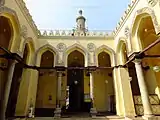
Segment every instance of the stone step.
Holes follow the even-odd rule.
[[[92,120],[92,119],[97,120],[160,120],[160,116],[154,116],[153,118],[147,119],[143,119],[142,117],[128,118],[121,117],[117,116],[113,116],[99,117],[95,117],[93,118],[89,117],[85,117],[81,116],[83,117],[75,117],[65,118],[61,118],[47,117],[43,117],[29,118],[22,118],[24,119],[20,118],[18,119],[18,118],[14,120]]]

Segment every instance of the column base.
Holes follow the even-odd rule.
[[[96,108],[91,108],[90,111],[91,117],[96,117],[97,113],[97,112]]]
[[[61,116],[61,108],[56,108],[54,112],[54,117],[56,118],[60,118]]]
[[[155,116],[151,114],[152,115],[145,115],[141,117],[145,120],[157,120],[159,119]]]

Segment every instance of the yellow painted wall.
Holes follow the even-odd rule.
[[[39,76],[38,85],[37,95],[36,104],[36,108],[56,108],[56,103],[57,87],[57,78],[55,73],[54,76],[50,76],[47,74],[43,76]],[[49,100],[49,96],[51,96],[51,100]]]
[[[108,104],[109,102],[108,100],[110,95],[114,95],[113,81],[112,77],[108,76],[109,75],[107,74],[112,72],[109,70],[100,70],[96,72],[95,71],[94,78],[94,90],[95,104],[97,111],[103,112],[101,111],[107,111],[109,106]],[[107,83],[106,84],[106,79],[109,82]]]

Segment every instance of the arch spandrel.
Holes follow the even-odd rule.
[[[139,41],[136,40],[140,38],[138,38],[138,33],[137,35],[139,27],[142,20],[147,17],[151,17],[152,21],[156,34],[158,34],[160,32],[160,28],[158,24],[157,18],[154,12],[151,8],[146,7],[144,8],[143,8],[139,10],[136,11],[138,12],[136,12],[132,22],[131,27],[132,28],[131,31],[131,40],[132,52],[139,51],[143,48],[142,47]],[[134,45],[132,44],[135,44],[135,41],[138,42],[139,45],[137,47]]]
[[[116,64],[116,56],[115,51],[111,48],[105,45],[100,46],[98,49],[97,47],[96,54],[96,64],[98,67],[98,54],[102,52],[107,52],[105,53],[109,54],[111,62],[111,66],[115,66]]]
[[[10,43],[9,46],[9,50],[12,52],[17,52],[19,48],[20,41],[19,37],[20,33],[20,23],[17,15],[15,11],[5,6],[0,6],[0,16],[6,17],[10,22],[11,24],[12,31],[13,35],[12,33],[12,38]],[[3,3],[3,0],[2,1]]]
[[[65,67],[67,67],[67,63],[68,55],[72,52],[76,50],[80,52],[84,55],[85,67],[87,67],[88,63],[88,53],[87,49],[82,46],[82,45],[76,43],[70,46],[66,49],[66,52],[64,52],[64,55]]]
[[[40,66],[41,58],[42,54],[47,51],[49,51],[53,53],[55,59],[54,60],[54,67],[58,58],[58,50],[57,52],[56,48],[49,44],[46,44],[44,45],[37,50],[36,49],[35,58],[35,65]]]

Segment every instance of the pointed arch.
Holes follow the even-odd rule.
[[[34,59],[35,49],[35,45],[33,39],[30,37],[28,37],[23,44],[23,51],[21,55],[22,56],[23,56],[26,44],[28,45],[29,50],[28,57],[27,64],[33,65],[34,63]]]
[[[153,25],[153,26],[155,30],[156,34],[158,34],[160,30],[160,28],[158,24],[157,18],[154,12],[151,8],[147,7],[145,7],[139,10],[137,10],[135,14],[131,25],[132,25],[131,28],[131,43],[132,47],[130,48],[132,48],[132,52],[134,51],[138,51],[142,49],[142,47],[138,37],[138,32],[137,32],[139,28],[139,26],[142,20],[143,19],[147,17],[151,17],[151,18]],[[137,43],[140,45],[136,47],[133,45],[135,41]]]
[[[20,43],[19,35],[20,33],[20,23],[17,15],[15,11],[5,6],[1,6],[2,4],[1,3],[5,3],[4,2],[3,0],[1,1],[0,5],[1,7],[0,8],[0,16],[2,16],[8,19],[11,25],[12,31],[12,37],[9,45],[9,49],[11,52],[15,52],[18,51]]]
[[[98,49],[97,47],[96,54],[96,64],[98,67],[98,57],[99,53],[103,52],[107,52],[105,53],[109,54],[111,62],[111,66],[115,66],[116,64],[116,55],[114,50],[106,45],[104,45],[100,46]]]
[[[88,52],[87,49],[82,46],[82,45],[76,43],[72,45],[67,48],[65,54],[64,52],[64,57],[65,65],[67,68],[67,63],[68,55],[75,50],[79,51],[80,52],[84,55],[85,66],[89,65],[87,64],[88,62],[88,58],[87,60],[88,56]]]
[[[38,66],[40,66],[41,58],[42,54],[47,51],[48,51],[52,52],[55,58],[54,61],[54,66],[55,66],[58,56],[58,50],[57,52],[56,48],[49,44],[46,44],[44,45],[37,50],[35,54],[35,64]]]
[[[126,45],[127,52],[129,52],[129,45],[126,38],[124,37],[120,37],[118,41],[118,43],[116,49],[116,54],[120,51],[121,45],[124,44]]]
[[[127,44],[125,39],[119,39],[119,41],[117,45],[116,52],[117,63],[119,66],[119,64],[123,65],[126,61],[124,59],[124,55],[123,50],[125,46],[126,49],[126,54],[128,54],[128,50],[127,47],[128,49]]]

